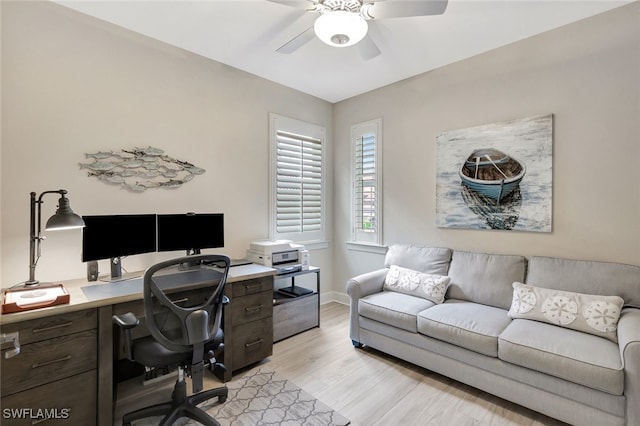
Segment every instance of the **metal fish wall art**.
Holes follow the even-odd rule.
[[[92,160],[88,162],[79,163],[81,169],[87,169],[89,177],[95,177],[99,180],[108,184],[117,185],[132,192],[142,192],[150,188],[160,188],[173,189],[181,187],[185,183],[191,181],[195,175],[202,175],[206,171],[189,162],[176,159],[164,154],[162,149],[149,146],[145,148],[135,148],[131,150],[111,151],[101,151],[94,153],[85,153],[85,160]]]

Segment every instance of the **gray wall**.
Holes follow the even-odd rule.
[[[332,104],[255,76],[133,33],[49,2],[6,2],[2,1],[2,82],[1,203],[2,288],[28,278],[28,232],[29,192],[63,188],[68,190],[72,208],[80,214],[224,212],[226,224],[226,252],[233,257],[243,257],[250,241],[268,237],[269,111],[326,126],[328,138],[328,188],[331,189]],[[132,193],[89,177],[78,165],[87,153],[149,145],[163,149],[170,156],[192,162],[207,172],[176,190],[150,189],[143,193]],[[59,280],[86,276],[85,266],[81,262],[81,231],[48,232],[35,277],[43,280]],[[142,269],[169,254],[130,256],[122,264],[130,271]],[[311,252],[312,261],[323,268],[323,278],[332,276],[329,249]],[[45,197],[44,220],[55,212],[57,196]],[[100,261],[101,272],[108,272],[108,261]]]
[[[335,143],[334,240],[335,292],[344,292],[344,285],[349,276],[382,266],[383,256],[349,250],[344,243],[349,240],[349,135],[351,124],[378,117],[383,118],[384,244],[406,242],[498,253],[512,253],[594,259],[640,264],[640,186],[637,174],[640,154],[640,4],[637,3],[426,73],[336,104],[334,113]],[[553,206],[553,233],[439,229],[435,225],[436,136],[444,131],[550,113],[554,113]]]

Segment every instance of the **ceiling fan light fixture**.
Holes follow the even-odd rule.
[[[317,36],[325,43],[331,46],[338,47],[346,47],[356,44],[364,38],[368,30],[368,25],[365,19],[357,13],[341,10],[327,11],[315,20],[314,26],[314,30]]]

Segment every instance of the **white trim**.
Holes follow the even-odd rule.
[[[308,242],[302,241],[298,243],[304,245],[306,250],[319,250],[326,249],[330,246],[328,241],[310,241]]]
[[[350,202],[351,213],[350,214],[351,238],[352,242],[368,244],[381,245],[383,241],[383,198],[382,189],[383,185],[382,174],[382,119],[378,118],[364,122],[351,125],[351,178],[352,182]],[[356,162],[358,157],[357,150],[357,139],[362,138],[366,135],[374,134],[375,153],[375,232],[359,230],[356,221],[356,205],[357,191],[356,187],[357,179],[357,169]]]
[[[326,201],[327,175],[326,171],[327,163],[326,128],[320,125],[306,122],[272,113],[269,113],[269,140],[270,144],[269,187],[269,238],[273,240],[282,239],[287,239],[311,245],[316,244],[322,245],[326,238],[326,224],[327,220]],[[276,182],[277,172],[277,138],[279,132],[290,133],[319,140],[322,146],[321,161],[321,217],[320,230],[305,234],[293,233],[278,233],[276,219],[277,186]]]
[[[348,250],[365,252],[377,254],[386,254],[388,247],[384,245],[374,244],[368,243],[356,242],[350,241],[352,242],[345,242]]]
[[[350,302],[349,296],[345,292],[329,291],[327,292],[321,292],[320,299],[320,305],[332,302],[334,302],[349,306]]]

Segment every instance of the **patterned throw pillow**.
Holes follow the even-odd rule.
[[[394,291],[427,299],[435,303],[439,304],[444,301],[446,291],[451,277],[424,273],[394,265],[392,265],[385,279],[384,290]]]
[[[508,314],[512,318],[522,318],[540,321],[596,335],[617,342],[617,325],[624,302],[622,298],[615,296],[606,296],[583,294],[531,286],[514,281],[512,304]]]

